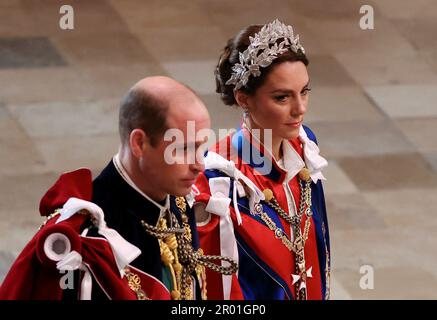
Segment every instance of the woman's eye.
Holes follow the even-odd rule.
[[[301,96],[306,96],[309,92],[310,90],[311,92],[311,88],[305,88],[303,91],[302,89]]]
[[[280,95],[282,96],[277,96],[276,95],[275,100],[280,102],[287,101],[285,100],[289,97],[286,95]]]

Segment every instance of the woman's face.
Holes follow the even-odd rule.
[[[302,123],[304,115],[307,109],[309,88],[309,76],[306,67],[302,61],[291,62],[287,61],[281,63],[273,68],[266,78],[264,84],[258,88],[254,95],[247,95],[245,101],[250,115],[252,128],[265,129],[271,129],[273,138],[292,139],[298,137],[300,127]]]

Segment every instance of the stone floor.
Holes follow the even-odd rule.
[[[307,123],[317,133],[321,150],[330,162],[325,185],[332,243],[332,299],[437,299],[437,89],[437,5],[434,0],[340,0],[336,1],[316,0],[239,0],[169,0],[74,0],[75,30],[65,31],[59,28],[59,0],[1,0],[0,7],[0,282],[16,256],[33,234],[41,221],[37,211],[40,197],[61,172],[85,166],[97,173],[118,149],[117,109],[120,98],[133,83],[144,76],[161,74],[171,76],[188,84],[199,93],[211,112],[214,128],[234,128],[239,122],[239,111],[223,106],[214,91],[213,69],[219,54],[227,39],[247,24],[268,22],[276,18],[292,24],[300,35],[310,59],[309,70],[313,85]],[[361,4],[372,4],[375,14],[375,30],[361,30],[359,26]],[[361,289],[362,277],[371,274],[360,273],[362,266],[372,266],[374,273],[374,289]]]

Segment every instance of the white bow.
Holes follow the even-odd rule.
[[[259,203],[262,200],[264,200],[264,195],[260,189],[247,177],[239,170],[236,168],[235,163],[224,158],[218,154],[210,151],[207,155],[204,161],[206,170],[214,169],[221,171],[231,178],[233,179],[233,202],[237,220],[239,226],[242,224],[242,220],[240,212],[238,207],[237,196],[237,190],[240,196],[245,196],[245,191],[249,192],[248,199],[249,197],[249,206],[251,213],[254,212],[255,205]],[[242,182],[245,184],[246,188],[244,188]]]
[[[112,249],[121,277],[124,277],[124,268],[131,262],[141,254],[141,250],[127,241],[115,230],[107,227],[104,218],[103,210],[97,205],[91,202],[75,198],[70,198],[64,205],[60,213],[60,216],[56,222],[57,223],[68,219],[80,210],[85,210],[89,212],[95,220],[98,229],[98,233],[105,237]]]
[[[328,164],[327,160],[320,155],[320,150],[316,143],[309,139],[305,131],[302,126],[300,127],[299,138],[303,145],[303,150],[304,154],[305,162],[310,172],[311,178],[315,184],[319,180],[326,180],[321,171],[325,168]]]

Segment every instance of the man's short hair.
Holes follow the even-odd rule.
[[[142,129],[150,139],[151,146],[156,146],[160,137],[162,136],[167,128],[166,118],[168,107],[168,101],[165,99],[160,99],[148,92],[137,88],[132,88],[123,99],[120,106],[119,117],[119,131],[122,144],[127,143],[129,140],[130,133],[135,129]]]

